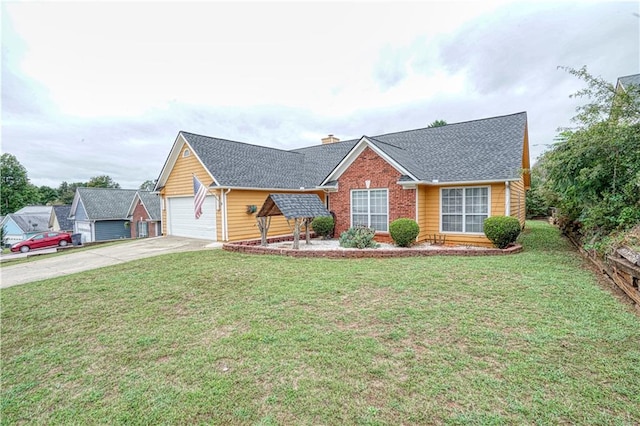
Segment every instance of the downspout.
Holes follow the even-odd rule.
[[[415,192],[416,190],[415,199],[415,219],[416,223],[420,224],[419,220],[420,216],[419,215],[419,189],[417,185],[416,184]]]
[[[505,181],[505,216],[510,216],[510,203],[511,199],[510,188],[510,183],[509,181]]]
[[[224,211],[222,205],[223,193],[223,189],[220,189],[220,197],[218,198],[216,194],[217,203],[217,207],[220,212],[221,222],[221,228],[222,226],[221,233],[222,239],[224,242]],[[218,231],[216,227],[216,229],[216,241],[217,239],[217,233]],[[217,214],[216,216],[216,221],[217,219]]]
[[[222,193],[223,195],[223,241],[226,241],[225,242],[229,240],[228,233],[228,219],[227,200],[227,196],[231,190],[231,188],[230,188],[226,190],[228,191]]]

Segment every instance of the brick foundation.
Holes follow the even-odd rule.
[[[485,249],[445,248],[436,250],[411,248],[401,249],[342,249],[320,250],[295,250],[287,248],[280,248],[260,246],[260,240],[249,240],[223,244],[222,248],[227,251],[240,253],[253,254],[279,255],[300,258],[389,258],[431,256],[486,256],[507,255],[519,253],[523,250],[522,245],[515,245],[505,249],[489,248]],[[273,243],[293,240],[292,236],[270,238],[268,243]],[[301,244],[304,244],[304,237],[301,237]]]

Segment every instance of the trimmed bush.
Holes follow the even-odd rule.
[[[356,226],[350,228],[341,234],[339,242],[341,247],[350,248],[357,248],[361,249],[368,248],[377,248],[378,246],[374,239],[375,234],[375,230],[364,226]]]
[[[320,216],[322,217],[317,217],[312,221],[311,226],[313,230],[316,234],[322,236],[325,240],[331,235],[334,227],[334,219],[330,216]]]
[[[390,236],[398,247],[409,247],[415,240],[419,233],[420,229],[416,221],[408,218],[400,218],[390,223],[389,228]]]
[[[501,249],[505,248],[510,244],[515,243],[516,240],[521,231],[520,221],[516,218],[507,216],[493,216],[484,220],[484,232],[488,239],[497,247]]]

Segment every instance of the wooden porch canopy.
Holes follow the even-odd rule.
[[[270,218],[273,216],[283,215],[289,221],[293,219],[294,223],[293,233],[294,239],[293,249],[299,248],[299,236],[301,223],[305,223],[306,240],[309,245],[309,237],[308,226],[311,219],[316,217],[325,216],[332,216],[320,199],[316,194],[283,194],[270,194],[267,198],[257,214],[257,220],[258,226],[261,232],[261,245],[267,245],[267,234],[270,223]]]
[[[331,216],[330,212],[326,209],[319,197],[315,194],[279,194],[270,194],[257,214],[257,217],[283,215],[288,220],[298,218],[313,218],[321,216]]]

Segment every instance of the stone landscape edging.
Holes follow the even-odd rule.
[[[277,255],[302,258],[384,258],[430,256],[486,256],[507,255],[519,253],[524,249],[519,243],[506,249],[490,248],[473,249],[463,248],[423,249],[416,248],[397,249],[338,249],[316,250],[296,250],[289,248],[266,247],[260,245],[260,240],[246,240],[226,243],[221,247],[226,251],[239,253]],[[268,243],[291,241],[291,238],[278,237],[273,239],[269,239]]]

